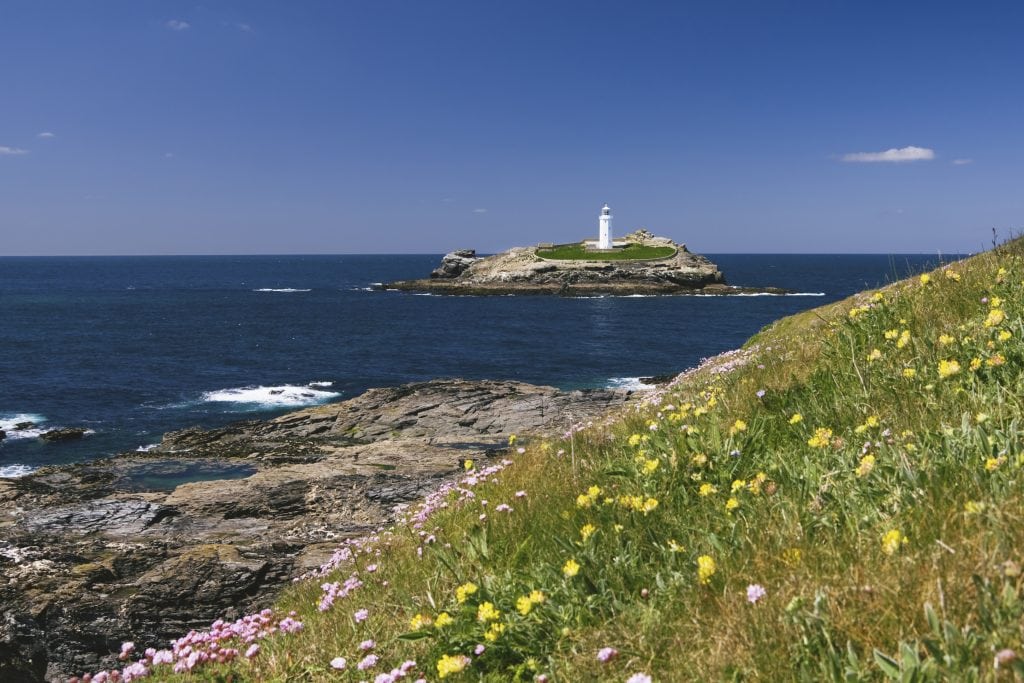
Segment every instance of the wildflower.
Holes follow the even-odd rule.
[[[344,657],[336,657],[330,661],[330,665],[333,669],[340,670],[346,669],[347,661]],[[257,645],[252,647],[258,647]]]
[[[727,501],[725,506],[726,510],[730,512],[740,506],[739,500],[734,497],[730,497]]]
[[[495,512],[506,512],[510,513],[513,512],[513,508],[507,504],[503,503],[495,506]]]
[[[472,470],[474,467],[474,461],[471,459],[466,459],[463,464],[465,470],[468,471]]]
[[[757,397],[759,398],[763,398],[767,392],[763,389],[761,389],[756,392],[755,392]]]
[[[477,585],[471,582],[468,582],[456,588],[456,597],[459,604],[465,603],[468,597],[476,593],[478,589]]]
[[[797,424],[803,420],[803,417],[801,413],[798,412],[793,414],[789,420],[789,424],[793,425]]]
[[[365,657],[357,664],[357,668],[362,671],[372,668],[378,663],[378,656],[374,654],[370,654]]]
[[[506,629],[506,625],[499,623],[492,623],[485,633],[484,638],[489,642],[495,642],[503,634]]]
[[[479,657],[486,651],[486,647],[482,644],[477,644],[474,649],[474,654]]]
[[[995,654],[994,665],[996,669],[1011,665],[1018,659],[1016,652],[1012,649],[1006,648],[1000,650]]]
[[[997,367],[1003,365],[1005,362],[1005,358],[1001,353],[996,353],[990,357],[985,361],[986,365],[990,367]]]
[[[431,619],[428,617],[418,613],[410,620],[410,628],[415,631],[419,630],[431,624]]]
[[[649,497],[643,502],[642,509],[643,514],[646,515],[657,507],[659,503],[657,499]]]
[[[732,482],[731,487],[731,492],[735,493],[736,492],[742,489],[746,486],[746,481],[739,479],[737,479]]]
[[[590,497],[585,494],[578,494],[576,501],[576,506],[584,509],[592,507],[594,501]]]
[[[984,322],[984,327],[995,327],[1001,324],[1005,319],[1005,314],[1000,308],[992,308],[989,312]]]
[[[526,451],[527,450],[523,447],[517,447],[516,449],[516,453],[522,455],[520,454],[524,454]]]
[[[358,624],[364,622],[368,617],[368,610],[364,609],[360,609],[353,614],[354,621]]]
[[[583,541],[586,542],[589,538],[597,529],[593,524],[587,523],[580,529],[580,533]]]
[[[439,659],[436,665],[438,676],[441,679],[445,679],[448,675],[462,672],[470,663],[469,657],[462,655],[449,655],[445,654]]]
[[[441,612],[436,618],[434,622],[435,627],[439,629],[443,628],[449,625],[454,621],[450,614],[446,612]]]
[[[645,673],[639,672],[630,676],[626,681],[626,683],[652,683],[651,677]]]
[[[875,456],[871,454],[867,454],[862,457],[858,468],[856,471],[858,477],[865,477],[873,470],[876,461]]]
[[[957,360],[952,359],[950,360],[942,360],[939,362],[938,371],[940,378],[947,378],[960,372],[961,368]]]
[[[654,472],[658,467],[660,465],[660,461],[656,459],[650,459],[644,461],[643,472],[646,474],[650,474]]]
[[[749,584],[746,590],[747,600],[750,604],[755,604],[766,596],[766,591],[764,587],[759,584]]]
[[[923,285],[927,285],[931,280],[931,276],[928,274],[922,274],[920,277],[920,283]]]
[[[882,358],[882,352],[877,348],[873,348],[871,352],[867,356],[867,361],[872,362],[876,361]]]
[[[896,343],[896,348],[900,349],[904,348],[910,341],[911,337],[909,330],[903,330],[901,333],[899,338]]]
[[[999,331],[998,336],[998,340],[1002,342],[1009,340],[1012,336],[1012,333],[1008,330],[1003,329]]]
[[[604,647],[599,650],[596,659],[602,663],[607,663],[613,659],[618,655],[618,651],[612,647]]]
[[[484,622],[496,620],[500,617],[500,613],[491,602],[485,601],[478,606],[477,613],[477,621]]]
[[[969,368],[972,372],[977,370],[981,368],[982,362],[980,358],[974,356],[969,364]]]
[[[706,584],[710,583],[711,577],[716,573],[717,567],[714,559],[708,555],[702,555],[697,558],[698,572],[697,570],[698,579],[701,584]]]
[[[534,604],[528,595],[524,595],[517,599],[516,606],[517,611],[523,616],[527,616],[532,611]]]
[[[642,441],[643,437],[639,434],[634,433],[628,438],[628,443],[631,447],[635,447],[639,445]]]
[[[578,573],[580,569],[580,565],[573,559],[569,558],[563,566],[562,571],[565,577],[570,578],[575,577]]]
[[[508,438],[508,443],[509,447],[514,446],[517,440],[517,436],[515,434],[511,434]]]
[[[901,546],[907,543],[907,539],[898,529],[891,529],[883,535],[881,543],[883,552],[888,555],[893,555],[899,550]]]
[[[826,448],[831,442],[833,435],[831,428],[820,427],[815,430],[814,434],[807,442],[808,445],[814,448]]]
[[[359,650],[367,651],[372,650],[376,645],[375,640],[369,639],[361,642],[359,646]]]
[[[672,553],[676,553],[684,551],[686,549],[682,545],[678,544],[674,539],[669,539],[668,544],[669,548]]]
[[[707,458],[706,454],[702,453],[697,453],[691,456],[691,463],[699,467],[707,463]]]
[[[887,340],[891,340],[896,339],[899,334],[898,330],[894,329],[891,329],[884,332],[884,338]]]
[[[996,279],[997,283],[1002,283],[1007,275],[1007,271],[1005,267],[1000,267],[997,272]]]
[[[798,548],[792,547],[785,550],[782,554],[783,561],[787,564],[794,565],[799,563],[802,559],[802,551]]]
[[[973,501],[967,501],[964,506],[964,510],[966,514],[978,514],[983,511],[985,507],[984,503]]]
[[[747,424],[743,420],[737,419],[734,423],[730,429],[730,434],[734,434],[746,431],[747,429]]]
[[[526,497],[528,493],[524,490],[520,490],[515,492],[515,497],[520,499]]]
[[[991,472],[995,471],[1002,465],[1005,460],[1005,457],[1000,457],[996,458],[988,458],[985,463],[984,467],[986,471]]]
[[[938,343],[943,346],[946,346],[954,343],[955,339],[951,336],[947,334],[941,334],[938,339]]]
[[[986,413],[980,412],[976,413],[974,417],[976,424],[982,424],[988,421],[991,417]]]
[[[958,272],[951,269],[944,270],[944,276],[948,279],[952,280],[956,282],[959,282],[961,278],[960,274]]]
[[[913,368],[904,368],[902,371],[902,376],[905,378],[912,378],[916,376],[916,370]]]

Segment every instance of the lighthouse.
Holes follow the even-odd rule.
[[[606,203],[601,211],[599,218],[599,238],[597,248],[604,250],[613,248],[612,239],[612,219],[611,210]]]

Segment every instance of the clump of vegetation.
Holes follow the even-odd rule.
[[[492,464],[466,463],[466,476],[430,497],[390,531],[344,546],[318,575],[297,584],[280,600],[279,613],[294,611],[286,628],[254,642],[225,635],[237,654],[186,668],[176,645],[175,666],[211,680],[610,680],[1015,680],[1024,674],[1022,576],[1024,485],[1024,244],[1016,241],[983,255],[768,326],[741,350],[724,355],[687,374],[637,408],[601,424],[572,430],[561,439],[511,443],[507,459]],[[171,675],[169,665],[151,667],[155,675]]]
[[[536,250],[536,255],[542,258],[557,260],[591,260],[600,261],[623,260],[648,260],[668,258],[676,253],[676,248],[669,246],[657,246],[634,243],[629,243],[621,247],[616,247],[612,250],[587,250],[583,242],[579,243],[560,245],[550,248]]]

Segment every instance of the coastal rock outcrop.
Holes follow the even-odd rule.
[[[540,294],[570,296],[699,294],[786,293],[779,288],[730,287],[718,267],[704,256],[690,252],[684,244],[678,244],[667,238],[655,236],[645,230],[638,230],[617,243],[617,249],[632,248],[637,257],[625,257],[626,253],[600,252],[583,242],[558,248],[548,245],[514,248],[500,254],[479,258],[469,250],[447,254],[429,279],[396,281],[382,285],[382,289],[449,294],[476,295]]]
[[[87,432],[87,429],[79,427],[70,427],[66,428],[61,428],[48,431],[41,434],[39,438],[45,441],[52,442],[74,440],[83,438]]]
[[[369,391],[350,400],[297,411],[271,420],[239,422],[219,429],[186,429],[169,433],[156,448],[89,463],[45,468],[19,479],[0,480],[0,680],[57,680],[113,665],[122,640],[133,640],[139,648],[167,646],[168,641],[221,617],[232,619],[270,604],[277,591],[297,575],[323,564],[341,539],[370,532],[394,520],[397,506],[414,502],[460,471],[461,461],[506,455],[509,434],[562,433],[572,423],[596,419],[630,400],[632,393],[619,390],[564,391],[514,382],[442,380]],[[154,473],[176,472],[181,468],[234,478],[154,486]]]

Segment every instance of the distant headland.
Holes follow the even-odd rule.
[[[614,240],[611,233],[612,211],[606,204],[599,215],[599,238],[559,245],[544,243],[528,247],[516,247],[495,255],[480,257],[471,248],[445,254],[440,265],[427,278],[392,282],[381,285],[381,289],[457,295],[516,295],[604,296],[702,294],[724,295],[757,293],[784,294],[789,292],[779,288],[757,288],[729,286],[717,266],[704,256],[690,252],[685,245],[640,229]]]

